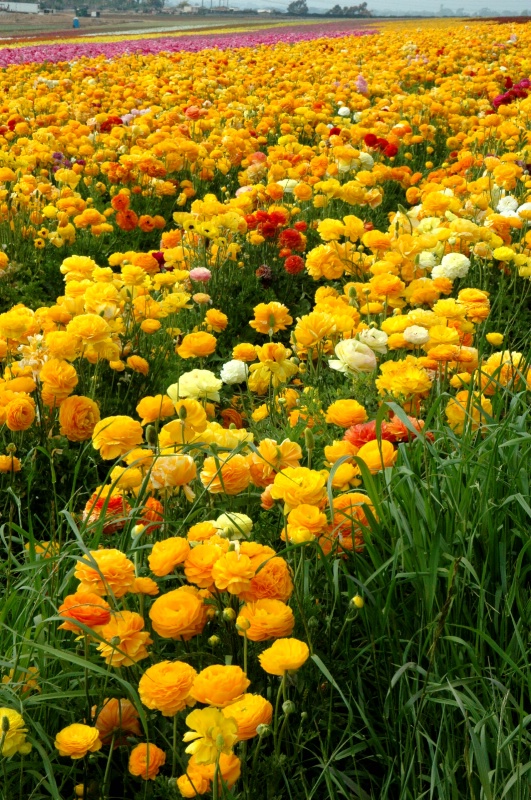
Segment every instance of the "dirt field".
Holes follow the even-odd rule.
[[[72,13],[47,15],[11,13],[0,13],[0,41],[5,38],[40,37],[44,35],[63,34],[68,31],[72,36],[94,34],[140,32],[158,32],[215,28],[241,26],[262,25],[281,21],[285,22],[291,20],[287,16],[263,15],[246,15],[226,14],[202,16],[196,15],[157,15],[105,13],[99,18],[80,18],[80,29],[76,31],[72,29]],[[300,18],[293,18],[293,21],[300,21]]]

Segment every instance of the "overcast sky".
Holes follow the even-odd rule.
[[[473,14],[481,9],[490,8],[493,15],[504,15],[510,12],[520,14],[523,10],[531,14],[531,0],[444,0],[443,4],[440,0],[368,0],[368,7],[375,13],[395,14],[419,12],[438,13],[442,5],[446,9],[463,9],[465,14]],[[282,10],[287,7],[289,0],[229,0],[230,5],[234,7],[265,8],[273,8]],[[337,1],[341,6],[358,4],[362,0],[307,0],[310,10],[321,11],[333,7]]]

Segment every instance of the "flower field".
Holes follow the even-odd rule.
[[[13,40],[0,50],[0,535],[3,546],[0,669],[0,757],[4,800],[172,800],[199,796],[219,800],[421,800],[527,800],[531,787],[531,536],[529,391],[531,387],[531,26],[451,21],[356,26],[340,21],[180,35]]]

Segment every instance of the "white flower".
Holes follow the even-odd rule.
[[[372,372],[377,366],[375,354],[371,348],[356,339],[346,339],[339,342],[334,349],[338,360],[329,360],[329,366],[333,369],[343,373],[353,375],[362,372]]]
[[[248,538],[253,526],[253,522],[251,518],[243,513],[230,512],[220,515],[214,524],[225,536],[234,539]]]
[[[248,374],[248,367],[246,363],[238,360],[232,360],[225,363],[221,369],[220,374],[221,379],[224,383],[229,385],[242,383],[247,380]]]
[[[354,113],[352,120],[355,123],[359,123],[361,120],[363,116],[361,112],[358,112]]]
[[[500,199],[497,205],[497,211],[502,214],[505,212],[509,211],[513,212],[517,210],[519,205],[518,200],[514,197],[510,195],[506,195]]]
[[[343,106],[338,109],[337,115],[341,117],[346,117],[350,116],[351,111],[350,110],[347,106]]]
[[[300,183],[293,179],[287,179],[279,180],[277,184],[283,188],[285,193],[293,193],[294,188]]]
[[[517,214],[520,214],[519,215],[523,212],[527,213],[528,215],[531,211],[531,202],[526,202],[518,207],[517,210]]]
[[[418,263],[419,268],[424,269],[435,266],[436,262],[436,258],[434,254],[428,251],[423,251],[419,254]]]
[[[423,327],[415,325],[413,325],[406,328],[403,333],[403,336],[406,341],[412,344],[419,346],[427,342],[429,338],[429,333],[427,329]]]
[[[220,398],[219,391],[222,385],[222,381],[215,376],[212,372],[208,370],[195,369],[180,376],[178,382],[168,387],[167,394],[174,403],[180,398],[189,397],[193,399],[206,399],[218,402]]]
[[[359,156],[359,160],[361,164],[364,169],[371,169],[374,165],[374,160],[370,154],[365,152],[360,152]]]
[[[462,278],[467,275],[470,265],[470,260],[462,254],[458,253],[451,253],[444,256],[440,265],[434,267],[431,274],[432,279],[442,278],[446,278],[452,281],[458,278]]]
[[[359,341],[371,348],[375,353],[384,354],[387,352],[387,346],[388,336],[385,332],[375,328],[370,328],[361,331],[358,335]]]

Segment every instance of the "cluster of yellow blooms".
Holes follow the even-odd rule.
[[[211,791],[219,777],[231,788],[241,773],[235,745],[274,730],[275,749],[283,738],[269,698],[249,691],[248,656],[269,675],[282,677],[280,692],[289,715],[287,678],[310,658],[312,646],[292,636],[297,620],[289,602],[297,598],[292,565],[256,534],[252,517],[232,509],[235,497],[253,512],[282,516],[280,537],[287,547],[308,545],[322,558],[361,553],[376,512],[363,481],[395,466],[401,445],[434,440],[421,418],[443,392],[455,393],[445,403],[446,423],[458,435],[482,430],[493,416],[493,395],[531,388],[528,360],[523,353],[501,349],[505,335],[489,328],[501,326],[497,289],[525,297],[531,276],[531,197],[529,119],[530,30],[483,24],[456,27],[451,45],[441,48],[438,26],[383,28],[378,35],[209,52],[201,59],[189,52],[83,59],[67,64],[7,67],[0,78],[0,281],[17,280],[19,248],[30,242],[33,258],[57,259],[65,290],[52,304],[32,309],[20,303],[0,314],[0,420],[5,438],[0,467],[6,481],[21,478],[37,442],[52,455],[63,446],[110,469],[103,484],[86,486],[80,531],[85,538],[132,533],[133,546],[88,549],[74,567],[78,588],[57,605],[63,628],[93,647],[109,668],[128,668],[150,658],[153,642],[204,637],[213,650],[223,631],[242,643],[243,663],[194,667],[186,660],[159,660],[144,670],[137,689],[143,706],[171,718],[198,703],[186,716],[187,770],[176,782],[183,798]],[[167,753],[151,740],[132,701],[113,697],[92,710],[92,718],[60,729],[54,741],[58,754],[75,760],[132,736],[146,739],[131,750],[128,769],[136,778],[156,779]],[[16,710],[0,708],[0,752],[7,757],[30,750],[23,718]],[[231,305],[247,285],[253,296],[244,330],[232,318]],[[54,557],[56,542],[35,547],[38,557]],[[378,406],[389,402],[395,411],[377,422]],[[272,280],[280,289],[276,300],[268,293]],[[443,154],[437,169],[429,158]]]

